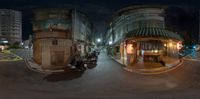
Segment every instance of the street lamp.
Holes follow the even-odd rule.
[[[101,41],[100,37],[99,39],[98,37],[97,42],[100,43]]]
[[[109,45],[113,44],[112,43],[112,41],[109,41]]]

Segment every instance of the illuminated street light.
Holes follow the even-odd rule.
[[[112,41],[109,41],[109,45],[113,44],[112,43]]]
[[[97,42],[100,43],[101,41],[100,37],[99,39],[98,37]]]

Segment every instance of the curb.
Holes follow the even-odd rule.
[[[124,67],[126,66],[122,63],[118,61],[113,57],[110,55],[108,55],[111,59],[118,63]]]
[[[200,62],[200,60],[198,59],[189,59],[183,58],[183,60],[187,60]]]
[[[49,74],[61,72],[64,72],[63,68],[62,70],[44,70],[34,69],[29,62],[28,59],[26,59],[24,60],[28,69],[33,71],[36,72],[44,74]]]
[[[24,59],[24,63],[25,62],[28,69],[32,71],[44,74],[46,74],[46,73],[37,69],[33,69],[30,64],[29,65],[28,59]]]
[[[126,67],[123,67],[123,69],[129,72],[138,73],[136,74],[150,75],[156,75],[165,73],[176,69],[182,65],[183,63],[183,59],[181,59],[179,63],[177,65],[167,68],[163,69],[165,70],[152,72],[146,73],[148,72],[143,72],[140,70],[136,70],[130,69]],[[113,57],[109,55],[108,56],[112,58],[110,59],[112,59],[116,62],[122,65],[122,66],[126,66],[125,65],[119,62]]]
[[[134,70],[126,68],[124,68],[124,70],[128,70],[127,71],[136,73],[146,75],[155,75],[162,74],[168,72],[169,72],[176,69],[181,66],[182,66],[183,62],[182,58],[179,63],[180,64],[178,64],[175,66],[169,68],[165,68],[165,70],[159,71],[155,72],[157,71],[153,72],[146,73],[148,72],[142,72],[139,70]]]

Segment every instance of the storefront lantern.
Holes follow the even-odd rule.
[[[127,54],[133,54],[133,44],[127,44]]]
[[[182,42],[178,42],[177,45],[177,49],[180,50],[183,46],[182,47]]]
[[[168,44],[164,44],[164,47],[168,46],[166,45]]]
[[[154,50],[155,53],[158,53],[158,50]]]
[[[172,47],[173,45],[171,41],[169,44],[169,47]]]

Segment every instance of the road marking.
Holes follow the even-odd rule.
[[[6,62],[13,61],[19,61],[24,59],[19,56],[9,51],[5,51],[5,53],[1,54],[3,56],[0,56],[0,61]],[[13,57],[15,58],[12,58]],[[9,60],[9,58],[10,58],[10,59]]]

